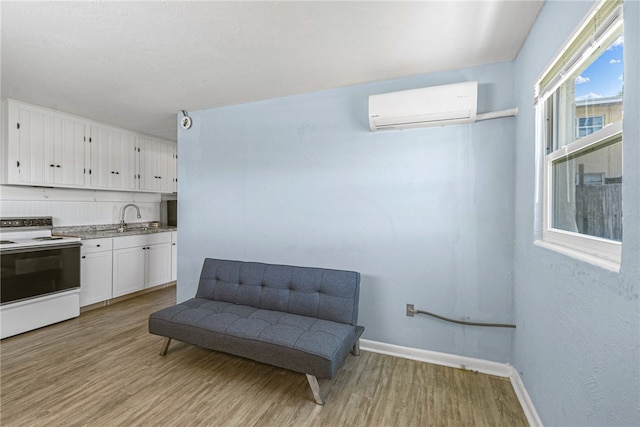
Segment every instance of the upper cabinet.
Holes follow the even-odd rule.
[[[87,150],[85,140],[85,124],[73,118],[44,109],[18,104],[14,105],[10,104],[8,109],[7,136],[8,143],[7,152],[7,165],[8,183],[36,185],[84,187],[86,183],[87,169]]]
[[[141,170],[140,189],[144,190],[167,193],[171,193],[176,191],[176,178],[175,174],[176,166],[175,146],[165,143],[160,140],[147,137],[140,137]]]
[[[44,186],[171,193],[176,191],[176,164],[175,145],[166,141],[59,112],[8,99],[3,101],[3,118],[2,147],[2,183]]]
[[[97,188],[131,190],[140,189],[138,185],[139,165],[139,151],[137,143],[138,138],[135,134],[115,128],[95,125],[90,127],[91,165],[91,188]]]

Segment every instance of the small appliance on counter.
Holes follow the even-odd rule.
[[[161,202],[161,216],[160,221],[162,225],[177,227],[177,206],[178,200],[166,200]]]

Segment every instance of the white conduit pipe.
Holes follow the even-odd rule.
[[[516,106],[515,108],[504,110],[492,112],[485,113],[481,113],[476,115],[476,121],[488,120],[493,119],[499,118],[516,116],[518,112],[518,108]]]

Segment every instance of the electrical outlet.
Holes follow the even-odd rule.
[[[411,317],[413,317],[415,313],[414,309],[414,305],[412,304],[407,304],[406,307],[406,316]]]

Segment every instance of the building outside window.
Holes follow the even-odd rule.
[[[577,100],[575,112],[576,116],[576,131],[575,138],[585,137],[609,124],[622,120],[622,110],[623,102],[621,94],[616,96]]]

